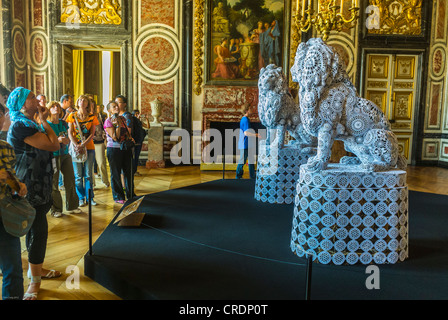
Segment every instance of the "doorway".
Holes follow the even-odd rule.
[[[92,94],[97,104],[106,107],[108,102],[112,100],[117,95],[121,93],[121,57],[119,49],[111,48],[104,50],[100,50],[86,46],[82,47],[78,46],[63,45],[63,92],[73,95],[75,101],[82,94]]]
[[[421,78],[419,72],[421,66],[422,54],[394,53],[387,54],[375,53],[367,53],[365,56],[364,85],[364,89],[363,93],[365,98],[374,102],[384,113],[391,124],[392,130],[397,136],[400,152],[407,160],[409,165],[412,163],[415,135],[416,130],[415,125],[420,92]]]

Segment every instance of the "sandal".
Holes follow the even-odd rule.
[[[49,270],[49,271],[46,275],[42,275],[41,278],[44,279],[49,279],[61,277],[62,273],[58,271],[51,269],[53,270]],[[28,269],[27,275],[31,280],[31,271],[32,270]]]
[[[37,300],[37,294],[39,293],[25,293],[23,297],[23,300]]]
[[[24,293],[23,300],[37,300],[38,290],[37,292],[33,292],[29,293],[28,292]],[[39,284],[38,289],[40,289],[41,277],[33,276],[31,278],[30,286],[29,284],[28,290],[29,290],[32,284]]]

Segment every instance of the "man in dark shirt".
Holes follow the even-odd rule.
[[[68,94],[64,94],[61,98],[60,101],[62,109],[64,113],[64,114],[62,118],[64,121],[70,113],[74,111],[75,111],[74,105],[74,101],[72,96]]]

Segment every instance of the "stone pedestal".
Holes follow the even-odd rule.
[[[296,185],[300,175],[300,166],[307,162],[309,155],[302,153],[302,149],[292,144],[287,144],[282,149],[265,145],[266,140],[261,140],[259,144],[259,151],[257,165],[257,173],[255,189],[255,199],[263,202],[285,204],[290,204],[294,201]]]
[[[357,169],[359,167],[336,164],[330,164],[326,170],[315,172],[306,171],[306,166],[301,166],[300,173],[300,178],[297,183],[291,241],[291,250],[301,258],[310,253],[316,263],[341,265],[345,264],[352,265],[357,263],[364,264],[393,264],[405,260],[408,256],[408,189],[406,179],[406,172],[401,170],[394,170],[383,172],[367,172]]]
[[[162,124],[155,123],[151,123],[151,127],[148,131],[147,140],[148,138],[148,159],[146,163],[146,168],[161,168],[165,167],[165,163],[163,153],[164,129]]]

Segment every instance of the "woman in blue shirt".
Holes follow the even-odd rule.
[[[69,213],[81,213],[82,211],[78,208],[79,204],[79,199],[76,192],[75,183],[74,170],[71,157],[68,151],[68,146],[70,142],[68,135],[68,124],[60,118],[63,114],[60,104],[56,101],[51,101],[47,107],[50,113],[50,119],[47,121],[50,126],[58,137],[60,148],[58,151],[53,152],[56,166],[56,171],[53,178],[52,194],[53,198],[53,204],[51,210],[51,215],[54,217],[62,217],[63,206],[61,194],[58,187],[59,176],[62,172],[66,197],[66,211]]]

